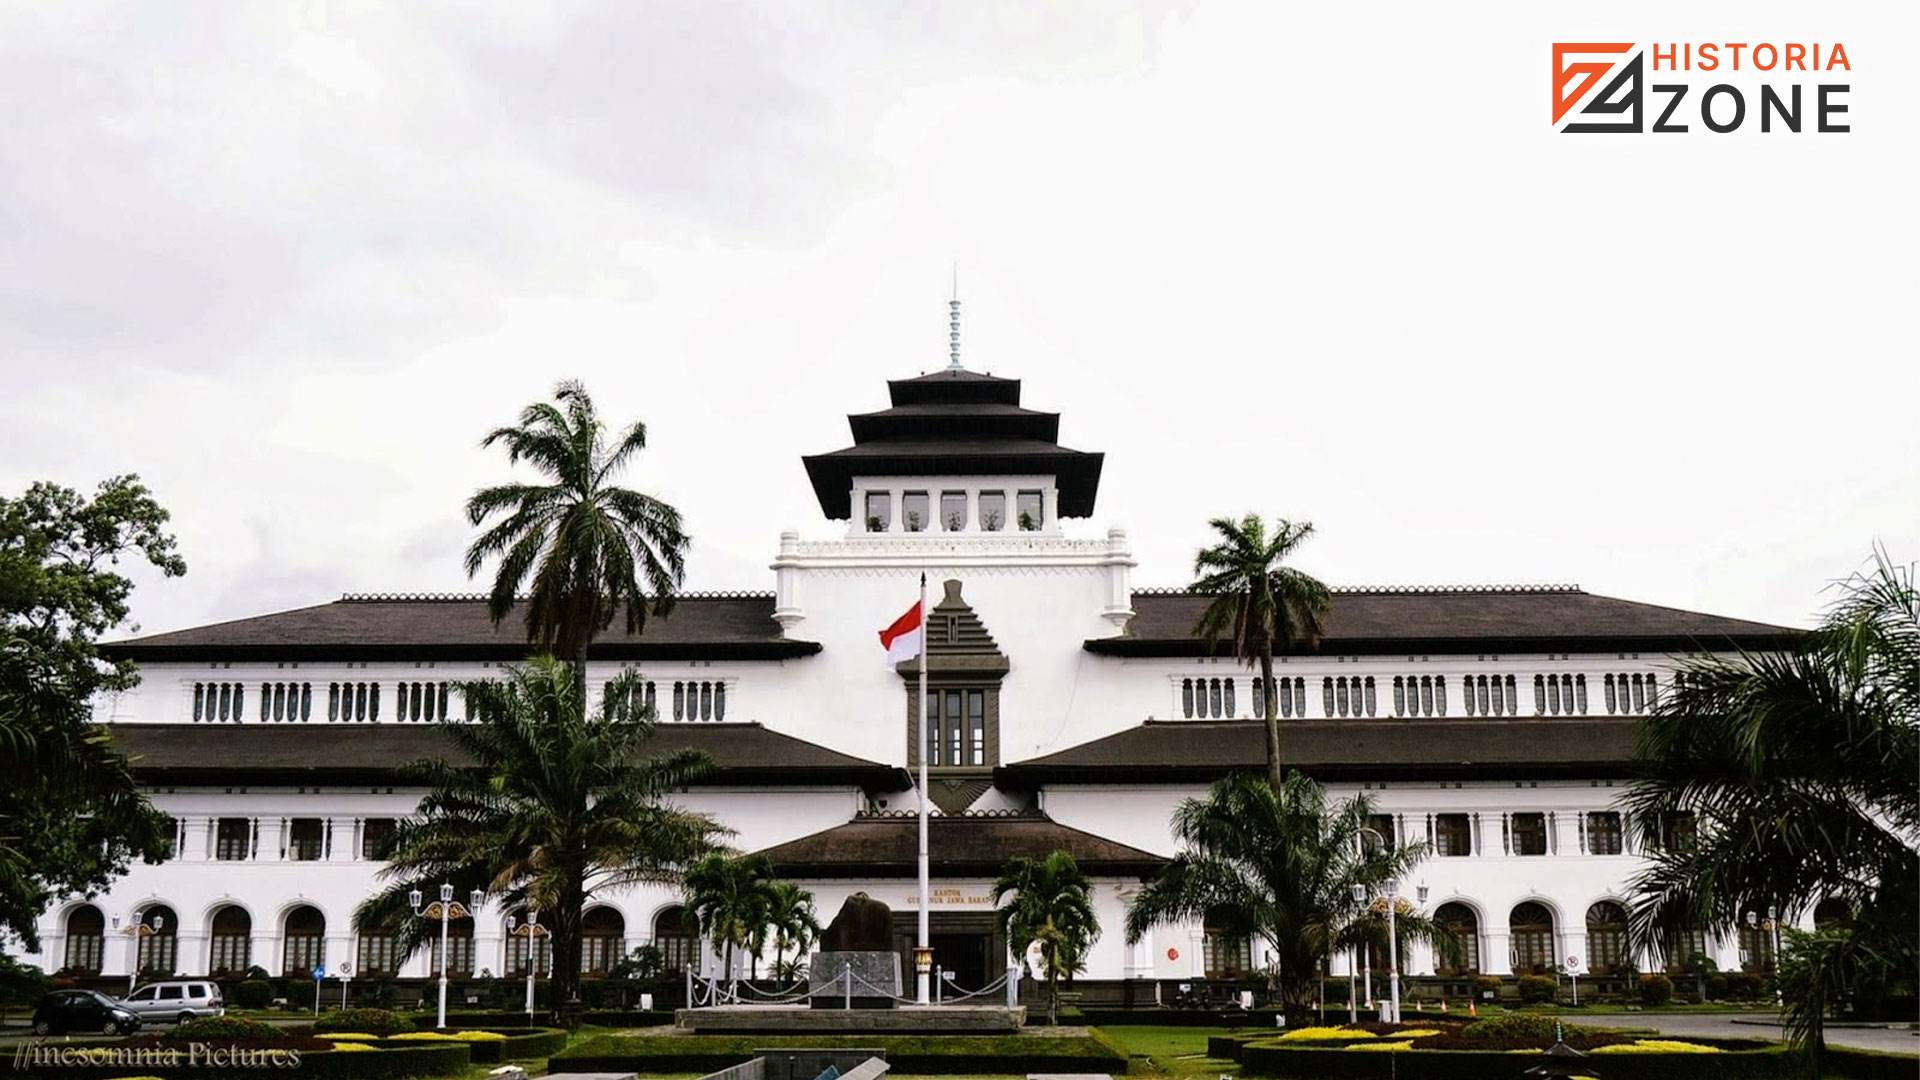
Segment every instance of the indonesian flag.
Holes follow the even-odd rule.
[[[921,656],[923,633],[921,605],[916,603],[888,627],[879,632],[879,639],[886,651],[887,662],[891,665]]]

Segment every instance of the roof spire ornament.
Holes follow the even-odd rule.
[[[947,371],[959,371],[963,370],[960,360],[960,313],[961,303],[958,298],[957,277],[957,261],[953,269],[952,297],[949,302],[950,346],[950,360]]]

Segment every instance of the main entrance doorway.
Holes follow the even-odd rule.
[[[934,911],[929,919],[929,943],[933,950],[933,961],[937,968],[954,974],[946,983],[947,992],[976,992],[1004,973],[1006,947],[995,916],[992,912],[950,912]],[[896,944],[901,954],[905,993],[912,994],[914,974],[912,957],[917,935],[917,918],[912,911],[894,910],[893,917]]]

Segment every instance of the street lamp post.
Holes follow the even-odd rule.
[[[448,954],[449,924],[452,919],[470,917],[481,905],[485,897],[481,890],[475,889],[470,894],[470,907],[464,907],[453,901],[453,886],[444,882],[439,890],[440,900],[422,909],[422,892],[416,889],[409,892],[410,906],[417,917],[440,921],[439,976],[437,1028],[446,1028],[446,1002],[448,986]]]
[[[537,938],[550,935],[550,930],[538,924],[538,910],[529,910],[526,924],[516,926],[517,919],[509,914],[506,925],[509,935],[527,938],[527,979],[525,1001],[525,1010],[528,1015],[530,1028],[535,1010],[535,977],[537,969]]]
[[[1396,907],[1398,901],[1397,882],[1389,882],[1386,887],[1385,896],[1389,933],[1390,1001],[1387,1015],[1382,1018],[1385,1022],[1400,1023],[1400,975],[1398,961]],[[1369,894],[1365,885],[1356,884],[1351,887],[1355,902],[1364,902]],[[1430,891],[1424,883],[1417,887],[1418,904],[1425,905]]]
[[[140,968],[139,959],[139,939],[158,935],[164,928],[165,916],[154,915],[151,925],[144,922],[141,914],[137,909],[130,914],[132,920],[123,933],[129,937],[130,943],[128,996],[133,993]],[[112,920],[116,931],[121,921],[120,916],[114,916]]]

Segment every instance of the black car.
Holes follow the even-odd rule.
[[[37,1035],[55,1035],[78,1032],[127,1035],[139,1030],[141,1019],[118,1002],[98,992],[89,990],[61,990],[46,994],[41,1000],[32,1018],[32,1030]]]

